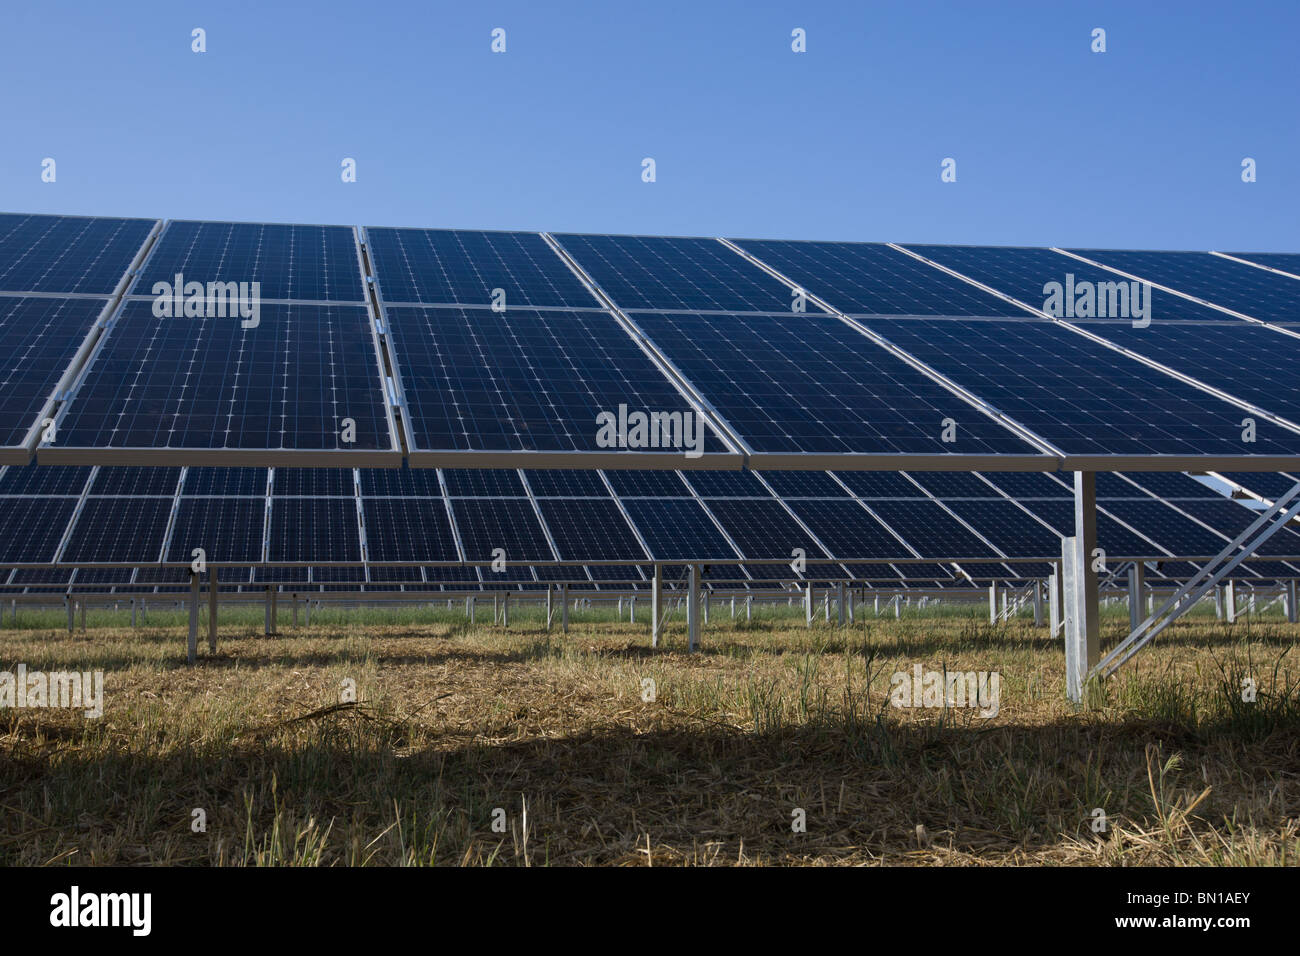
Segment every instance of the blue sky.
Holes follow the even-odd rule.
[[[50,3],[10,5],[1,39],[0,210],[350,224],[935,242],[1300,251],[1300,137],[1295,120],[1300,3],[1145,2],[749,2],[300,3]],[[342,158],[357,159],[358,182],[340,182]],[[190,52],[192,28],[207,30],[207,53]],[[807,53],[791,52],[791,29],[807,30]],[[1107,30],[1107,53],[1091,53],[1091,30]],[[1258,182],[1241,182],[1242,158],[1257,160]],[[957,182],[939,181],[944,157],[957,160]],[[506,29],[507,53],[489,50],[494,27]],[[57,161],[57,183],[39,179],[45,156]],[[641,182],[641,160],[657,162],[657,182]]]

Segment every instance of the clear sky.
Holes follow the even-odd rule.
[[[212,2],[104,3],[8,3],[0,35],[0,210],[347,224],[969,243],[1300,251],[1299,2],[1188,2],[755,2],[612,0],[601,2]],[[357,183],[340,181],[343,157],[357,160]],[[206,29],[207,53],[190,51],[194,27]],[[1242,183],[1241,161],[1256,159],[1258,182]],[[506,30],[506,53],[491,52],[491,30]],[[1106,53],[1091,52],[1093,28],[1106,29]],[[955,158],[957,182],[942,183],[940,163]],[[57,182],[40,181],[45,157],[56,159]],[[657,182],[641,181],[644,157],[656,159]],[[806,30],[806,53],[790,50],[794,28]]]

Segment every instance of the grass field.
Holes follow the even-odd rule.
[[[1177,625],[1078,710],[1063,698],[1063,650],[1023,619],[991,628],[976,609],[860,620],[852,628],[804,627],[796,613],[766,609],[750,624],[714,616],[699,654],[687,654],[680,614],[669,624],[666,649],[650,651],[647,627],[584,611],[565,637],[525,611],[505,630],[440,611],[319,611],[309,626],[263,637],[260,607],[224,614],[217,654],[185,667],[183,618],[158,612],[133,631],[122,613],[91,612],[88,631],[69,634],[60,614],[6,616],[0,635],[0,670],[104,670],[105,710],[98,720],[67,709],[0,709],[0,864],[392,865],[1077,864],[1294,864],[1300,851],[1300,672],[1292,649],[1300,629],[1273,618],[1244,619],[1230,627],[1200,615]],[[905,709],[890,705],[891,675],[918,665],[939,671],[997,671],[1001,684],[999,712],[986,720],[969,708]],[[1104,642],[1118,640],[1127,615],[1106,617]],[[1258,685],[1254,702],[1241,699],[1247,676]],[[206,816],[206,832],[192,828],[196,808]],[[1105,832],[1094,832],[1095,809],[1105,813]],[[806,832],[794,832],[797,809],[806,817]],[[355,681],[355,702],[340,698]]]

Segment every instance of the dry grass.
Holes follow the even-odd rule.
[[[1022,621],[998,628],[960,617],[870,620],[845,631],[770,616],[749,626],[711,625],[701,654],[687,655],[678,623],[666,651],[650,652],[644,624],[578,621],[566,638],[530,622],[472,629],[447,614],[418,623],[376,623],[359,614],[264,639],[249,621],[223,627],[217,655],[183,667],[183,632],[178,626],[98,627],[72,636],[51,626],[0,630],[0,669],[104,669],[107,709],[99,721],[65,710],[0,710],[0,864],[614,864],[1247,865],[1295,863],[1300,847],[1300,703],[1292,645],[1300,628],[1279,623],[1181,623],[1082,711],[1064,701],[1062,650]],[[933,669],[999,671],[1002,709],[988,721],[967,710],[902,710],[888,706],[889,676],[919,663]],[[1259,683],[1254,704],[1240,701],[1240,680],[1249,674]],[[343,680],[356,681],[358,704],[339,706]],[[191,832],[193,809],[206,811],[207,832]],[[807,814],[807,833],[791,832],[795,807]],[[1093,808],[1105,810],[1107,831],[1092,832]],[[643,679],[655,680],[657,700],[642,701]],[[504,810],[506,832],[492,831],[495,808]]]

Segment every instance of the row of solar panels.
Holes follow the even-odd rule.
[[[449,466],[626,467],[630,455],[643,467],[1097,469],[1285,469],[1300,461],[1300,254],[1247,255],[575,235],[0,215],[0,454],[24,463],[37,442],[43,463],[314,464]],[[611,438],[598,427],[598,415],[631,411],[691,414],[705,422],[698,458],[635,448],[635,422]],[[184,314],[187,287],[255,281],[261,284],[256,318]],[[1062,320],[1047,318],[1047,288],[1058,282]],[[158,308],[180,304],[181,317],[159,318]],[[1129,279],[1152,283],[1149,299]]]
[[[708,560],[710,580],[762,585],[843,577],[891,585],[965,587],[978,582],[1046,577],[1051,567],[1031,559],[1054,558],[1073,526],[1072,490],[1054,476],[1042,473],[736,472],[403,469],[115,468],[28,465],[0,469],[0,566],[123,562],[128,568],[17,567],[0,573],[5,592],[72,585],[81,590],[164,586],[185,581],[185,569],[148,568],[160,562],[191,562],[198,547],[208,563],[288,563],[295,567],[224,568],[219,577],[226,586],[281,582],[328,589],[449,589],[541,586],[549,581],[644,584],[647,569],[621,562]],[[1182,474],[1120,475],[1098,475],[1098,538],[1114,566],[1124,558],[1150,558],[1152,577],[1186,578],[1193,566],[1173,558],[1213,555],[1252,521],[1253,511]],[[1276,560],[1250,564],[1241,577],[1258,582],[1300,576],[1300,566]],[[1300,532],[1286,529],[1268,542],[1263,555],[1300,557]],[[504,571],[462,564],[505,559]],[[801,551],[811,563],[802,571],[787,565]],[[432,563],[405,567],[383,566],[385,562]]]

